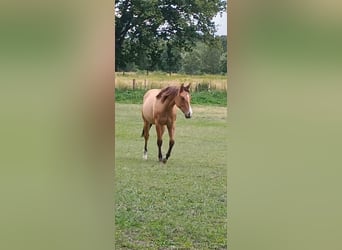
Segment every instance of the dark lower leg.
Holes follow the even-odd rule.
[[[174,145],[175,141],[174,140],[170,140],[169,144],[169,148],[167,153],[166,156],[166,160],[170,157],[172,149]]]
[[[158,150],[158,155],[159,161],[162,161],[162,150],[161,152],[162,140],[160,139],[157,140]]]
[[[143,130],[143,134],[145,141],[144,150],[144,154],[148,153],[147,152],[147,145],[149,137],[149,131],[152,125],[152,124],[149,125],[145,123],[144,126]]]
[[[149,136],[148,135],[146,136],[145,134],[145,142],[144,149],[144,153],[147,153],[148,149],[147,151],[147,144]]]

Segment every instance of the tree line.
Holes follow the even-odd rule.
[[[226,73],[227,69],[227,36],[215,36],[215,23],[211,20],[219,13],[225,11],[226,7],[226,1],[220,0],[132,0],[115,0],[115,21],[116,71],[126,71],[145,70],[146,72],[158,70],[168,72],[182,72],[190,74],[212,73],[210,74]]]

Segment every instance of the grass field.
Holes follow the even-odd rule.
[[[206,91],[202,91],[192,92],[191,95],[191,103],[194,104],[199,104],[219,106],[227,107],[227,93],[224,91],[215,90],[210,92]],[[141,104],[143,99],[143,97],[146,92],[146,90],[142,89],[136,89],[134,90],[130,89],[126,89],[116,88],[115,91],[115,98],[116,102],[120,103],[135,104]]]
[[[142,158],[144,139],[140,137],[142,128],[140,105],[116,103],[115,189],[115,249],[227,249],[227,168],[226,164],[227,146],[227,134],[226,107],[203,106],[193,105],[193,119],[185,119],[180,110],[177,117],[175,145],[170,158],[166,164],[158,163],[157,156],[156,135],[154,125],[151,129],[149,145],[149,158],[145,162]],[[164,135],[163,154],[167,151],[168,136]]]

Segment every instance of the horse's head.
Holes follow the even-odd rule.
[[[186,118],[191,118],[192,114],[192,109],[190,104],[191,98],[189,90],[190,86],[190,84],[186,86],[183,85],[185,84],[181,84],[177,97],[175,99],[176,106],[183,112]]]

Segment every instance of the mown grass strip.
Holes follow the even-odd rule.
[[[217,106],[223,106],[221,107],[227,106],[227,93],[224,91],[212,90],[214,91],[202,91],[192,92],[191,95],[192,96],[191,103],[194,104],[208,105]],[[116,88],[115,91],[115,100],[117,103],[136,104],[142,104],[143,97],[147,90],[141,89],[131,90],[133,89],[128,89]]]
[[[176,142],[172,155],[167,164],[159,163],[157,157],[156,133],[154,126],[151,130],[148,148],[149,156],[148,160],[142,160],[144,141],[140,136],[143,124],[140,112],[140,105],[118,103],[116,106],[115,171],[115,249],[227,249],[227,168],[226,164],[227,150],[227,135],[226,108],[220,107],[198,105],[193,107],[194,114],[192,119],[185,119],[179,110],[176,131]],[[165,134],[163,148],[164,155],[168,145],[168,138]]]

